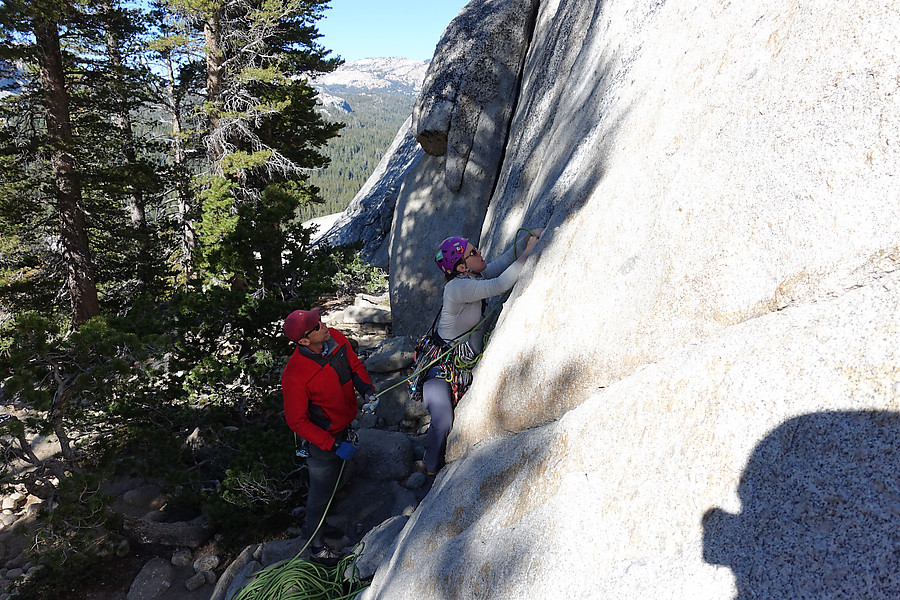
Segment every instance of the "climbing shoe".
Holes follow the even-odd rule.
[[[337,565],[340,559],[344,557],[344,554],[338,551],[327,544],[326,544],[321,548],[310,547],[310,552],[309,556],[310,560],[328,568],[332,568]]]

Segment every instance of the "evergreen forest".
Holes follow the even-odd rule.
[[[300,207],[301,221],[343,211],[362,187],[381,159],[404,123],[412,111],[415,99],[407,95],[374,92],[370,93],[341,93],[341,97],[349,103],[352,112],[339,115],[340,121],[345,125],[334,139],[329,140],[323,152],[331,161],[328,167],[314,172],[309,180],[319,188],[324,200],[322,204],[308,204]]]
[[[359,97],[347,125],[323,118],[308,78],[341,65],[320,43],[316,25],[329,0],[158,0],[138,4],[116,0],[5,0],[0,7],[0,462],[0,493],[20,492],[41,499],[35,521],[15,533],[26,537],[32,570],[11,591],[19,598],[73,598],[129,548],[122,521],[110,510],[102,482],[122,474],[162,482],[173,512],[184,520],[202,515],[228,549],[281,532],[306,489],[291,458],[295,441],[281,414],[280,372],[292,349],[280,330],[285,315],[338,295],[384,288],[384,275],[360,261],[355,247],[311,247],[302,215],[342,209],[409,113],[386,99]],[[59,440],[60,454],[40,457],[31,444],[44,436]],[[377,134],[362,117],[385,125]]]

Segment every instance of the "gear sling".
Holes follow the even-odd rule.
[[[414,372],[407,381],[409,388],[409,398],[415,401],[423,401],[422,388],[426,380],[436,377],[442,378],[450,384],[451,392],[451,403],[454,408],[472,383],[472,370],[481,358],[481,354],[476,354],[468,342],[468,337],[485,321],[486,317],[465,333],[448,341],[441,338],[436,329],[437,321],[441,313],[440,309],[429,331],[418,342],[414,352]],[[483,308],[487,303],[483,300]]]

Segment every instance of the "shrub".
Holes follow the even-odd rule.
[[[123,539],[119,521],[107,510],[109,499],[99,494],[98,478],[120,473],[146,476],[161,482],[171,498],[169,512],[185,519],[201,513],[222,536],[223,545],[233,548],[263,536],[275,536],[295,520],[290,509],[302,503],[306,488],[303,463],[295,463],[295,438],[283,421],[279,376],[291,349],[280,330],[283,317],[296,308],[310,306],[319,295],[383,289],[384,275],[359,260],[354,248],[324,248],[292,261],[296,269],[282,286],[243,291],[215,285],[185,289],[164,299],[139,297],[124,314],[94,318],[75,332],[65,331],[60,322],[26,311],[0,328],[0,381],[6,401],[26,402],[35,412],[32,418],[0,423],[0,447],[17,456],[28,456],[27,433],[55,433],[65,446],[62,457],[30,463],[22,472],[0,472],[0,487],[27,484],[47,497],[50,508],[39,516],[32,561],[49,566],[19,593],[47,597],[54,585],[75,580],[75,573],[90,573],[91,565],[116,552]]]

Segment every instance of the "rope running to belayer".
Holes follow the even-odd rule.
[[[334,568],[329,569],[299,556],[308,548],[315,534],[323,525],[328,511],[335,497],[346,462],[342,462],[335,487],[315,531],[294,558],[259,571],[251,582],[236,593],[230,600],[348,600],[356,596],[368,586],[362,583],[355,563],[364,548],[359,543],[350,555],[340,560]],[[473,327],[443,353],[405,379],[375,394],[376,398],[415,377],[442,360],[465,341],[488,320],[504,301],[500,301]],[[458,356],[454,357],[457,367],[472,369],[480,359],[481,355],[468,362]],[[528,228],[520,228],[516,233],[516,239],[522,230],[534,235]],[[344,575],[348,568],[352,570],[351,576],[345,580]],[[515,261],[517,253],[514,240],[513,251]]]
[[[368,586],[363,584],[356,566],[356,562],[363,549],[361,544],[357,544],[352,553],[339,561],[335,567],[329,569],[300,556],[307,548],[315,533],[315,531],[300,551],[291,559],[259,571],[251,582],[237,592],[230,600],[279,600],[283,599],[298,600],[348,600],[356,596]],[[316,533],[321,528],[336,493],[346,463],[342,462],[337,482],[321,519],[316,528]],[[345,579],[345,573],[348,569],[352,570],[350,577]]]

